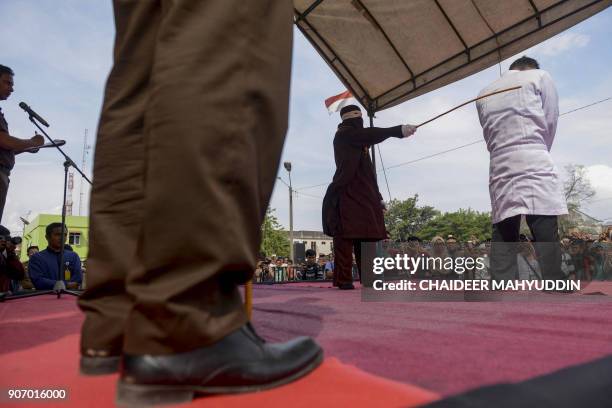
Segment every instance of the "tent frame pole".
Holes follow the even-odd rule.
[[[369,125],[370,127],[374,127],[374,120],[373,122],[375,112],[374,112],[372,104],[371,103],[367,110],[367,112],[369,119]],[[372,165],[375,171],[376,171],[375,147],[375,145],[372,145],[371,148],[371,157]]]

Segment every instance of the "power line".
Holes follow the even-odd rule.
[[[299,187],[301,188],[294,189],[294,191],[297,190],[301,190],[310,189],[322,186],[325,186],[329,184],[329,182],[324,182],[326,183],[315,184],[317,185],[312,185],[304,187]]]
[[[295,192],[295,189],[294,191],[296,195],[297,196],[301,195],[310,198],[323,199],[323,197],[314,195],[308,194],[301,192]]]
[[[606,98],[601,100],[572,110],[562,113],[558,116],[560,117],[570,113],[574,112],[593,106],[604,102],[612,99],[612,97],[608,97]]]
[[[380,150],[380,146],[377,146],[383,172],[389,197],[389,201],[393,200],[392,199],[389,186],[388,180],[385,167],[383,162],[382,155]]]
[[[475,144],[484,142],[485,141],[480,139],[476,141],[475,141],[443,151],[439,152],[426,156],[422,157],[406,162],[401,163],[387,167],[386,169],[390,169],[410,164],[427,159],[444,154],[450,152],[464,148]]]
[[[276,178],[279,180],[289,188],[291,188],[289,184],[287,184],[280,176]],[[294,189],[293,189],[294,191],[296,190]]]
[[[467,147],[471,145],[484,142],[484,140],[480,139],[479,140],[463,145],[447,150],[440,152],[427,156],[422,157],[408,162],[400,163],[386,168],[388,169],[399,167],[405,165],[410,164],[440,155]],[[599,101],[565,112],[559,115],[559,117],[596,105],[612,99],[612,97],[608,97]]]
[[[596,202],[604,201],[608,200],[612,200],[612,197],[600,198],[593,200],[589,199],[591,198],[589,197],[581,200],[580,199],[581,204],[582,202],[586,202],[585,206],[586,205]]]
[[[484,142],[484,140],[481,139],[462,145],[446,150],[442,151],[426,156],[421,157],[407,162],[400,163],[387,167],[382,167],[383,172],[385,172],[385,178],[388,188],[388,182],[385,170],[391,169],[411,164],[434,157],[454,151],[470,146],[475,144]],[[559,117],[590,107],[594,106],[612,99],[612,97],[608,97],[603,99],[559,114]],[[328,185],[329,182],[322,183],[299,188],[293,190],[302,190],[314,188]],[[381,158],[381,165],[382,163],[382,157],[379,148],[379,155]]]

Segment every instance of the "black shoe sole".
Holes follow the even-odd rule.
[[[153,385],[131,384],[119,380],[117,389],[116,402],[118,406],[129,408],[136,407],[147,407],[153,405],[177,404],[190,402],[195,398],[196,394],[234,394],[252,392],[266,390],[290,383],[302,377],[311,372],[320,365],[323,360],[323,353],[321,350],[312,362],[299,371],[289,376],[271,383],[263,384],[240,386],[218,386],[212,387],[192,385]]]
[[[81,356],[80,363],[80,373],[83,375],[91,376],[112,374],[118,372],[120,363],[120,356],[102,357],[93,357]]]

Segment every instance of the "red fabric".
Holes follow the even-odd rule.
[[[353,98],[353,96],[350,91],[346,91],[328,98],[325,101],[325,106],[328,108],[335,102],[342,99],[346,99]]]
[[[114,407],[117,375],[86,377],[78,374],[78,339],[82,316],[76,306],[74,298],[63,298],[59,300],[51,295],[35,298],[23,299],[0,304],[0,332],[2,348],[0,352],[0,389],[4,391],[9,388],[63,388],[68,390],[68,402],[43,403],[44,407]],[[411,407],[437,399],[437,394],[409,384],[404,384],[369,374],[353,366],[347,365],[334,358],[328,358],[318,369],[304,378],[290,384],[271,390],[255,393],[226,396],[210,396],[196,399],[190,404],[184,404],[179,406],[208,407],[296,407]],[[1,407],[25,407],[33,403],[8,403],[0,398]]]
[[[327,406],[408,406],[419,400],[436,397],[424,389],[446,396],[496,382],[519,381],[612,354],[612,282],[592,282],[579,294],[542,294],[542,301],[524,302],[362,302],[360,290],[340,291],[325,281],[278,285],[254,285],[254,304],[253,321],[260,334],[271,341],[283,341],[297,335],[312,335],[324,348],[327,359],[321,367],[304,379],[277,389],[255,394],[204,398],[194,402],[193,406],[249,406]],[[113,406],[116,376],[90,378],[77,375],[78,339],[82,317],[74,298],[47,296],[0,303],[0,387],[70,387],[70,404],[49,404],[44,406],[73,406],[104,407]]]
[[[539,294],[539,300],[496,302],[362,302],[360,290],[342,291],[331,287],[331,283],[313,282],[281,285],[255,285],[253,321],[260,334],[271,341],[283,341],[299,334],[313,336],[323,346],[327,356],[334,356],[367,372],[394,380],[418,385],[446,396],[494,383],[520,381],[612,354],[612,282],[592,282],[579,294]]]

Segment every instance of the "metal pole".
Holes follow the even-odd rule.
[[[64,163],[64,192],[62,209],[61,222],[61,226],[62,230],[61,235],[61,245],[59,261],[58,270],[58,281],[65,281],[65,273],[64,256],[65,250],[66,228],[66,200],[67,188],[68,170],[71,164],[71,161],[67,160]],[[57,293],[58,300],[61,296],[62,291],[60,289]]]
[[[245,283],[245,309],[249,320],[251,319],[252,313],[253,288],[253,279],[252,279]]]
[[[371,158],[374,171],[376,171],[375,149],[375,145],[372,145],[371,148]],[[374,127],[374,123],[373,120],[374,114],[372,110],[370,109],[369,108],[368,113],[370,123],[370,127]]]
[[[293,234],[293,200],[292,198],[293,194],[291,176],[290,171],[288,171],[289,179],[289,215],[290,219],[289,226],[290,232],[289,230],[290,250],[290,259],[293,263],[294,261]]]

